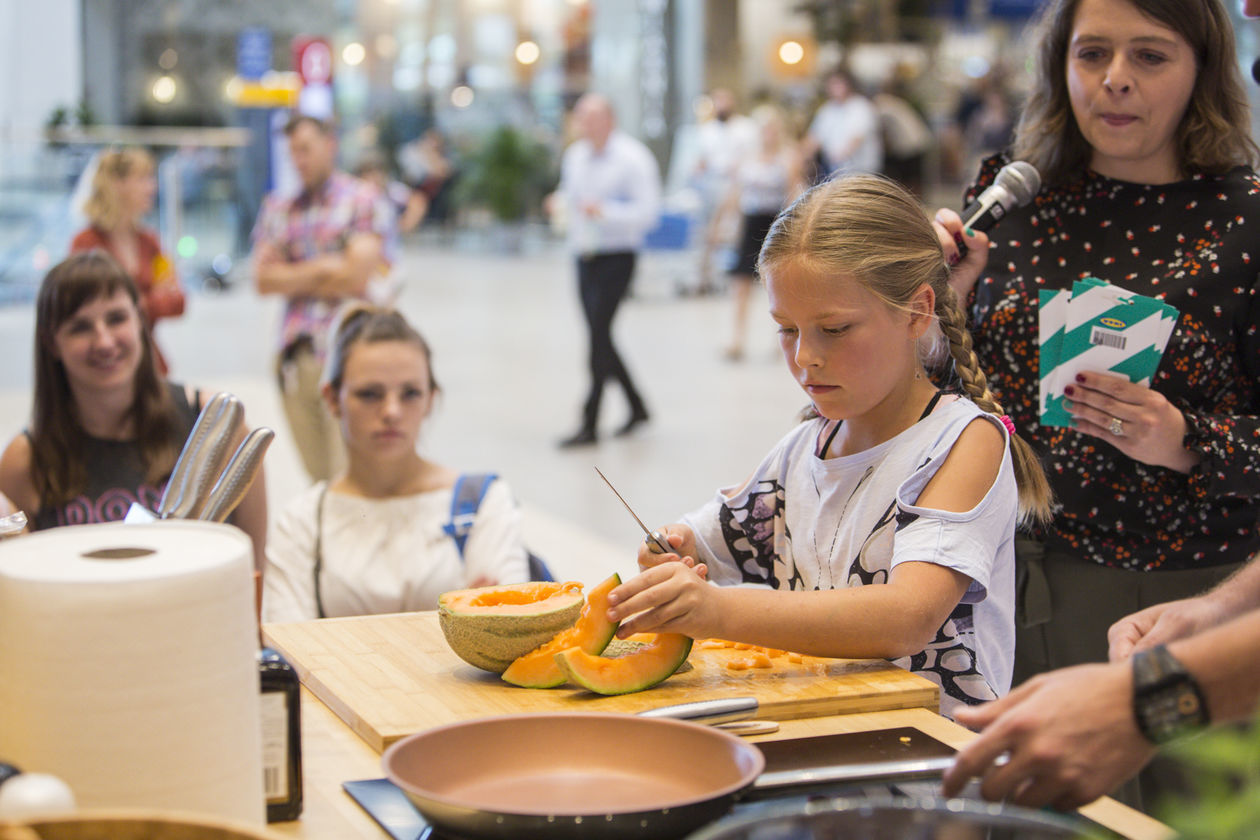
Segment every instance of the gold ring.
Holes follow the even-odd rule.
[[[1123,421],[1117,417],[1112,417],[1108,426],[1108,431],[1115,436],[1120,437],[1124,436],[1124,430]]]

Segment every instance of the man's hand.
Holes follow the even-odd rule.
[[[1116,662],[1128,659],[1134,652],[1185,638],[1216,626],[1232,618],[1232,614],[1215,600],[1206,595],[1158,604],[1124,617],[1108,629],[1109,661]]]
[[[1070,810],[1095,800],[1137,773],[1156,751],[1138,731],[1132,711],[1132,680],[1128,664],[1077,666],[1037,676],[997,701],[957,711],[958,723],[983,730],[980,736],[959,752],[954,765],[943,779],[943,794],[953,797],[974,777],[982,778],[981,793],[987,800],[1004,800],[1028,807],[1051,805],[1058,810]],[[1004,766],[994,763],[1005,753],[1010,756]]]

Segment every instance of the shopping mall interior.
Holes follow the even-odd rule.
[[[67,253],[97,154],[110,146],[145,145],[157,159],[157,201],[148,221],[171,256],[189,300],[186,314],[157,326],[175,379],[241,393],[253,421],[284,429],[271,368],[280,302],[255,293],[249,265],[250,233],[264,192],[292,183],[279,126],[293,107],[335,118],[342,168],[381,159],[392,179],[417,189],[435,154],[451,173],[415,230],[402,234],[392,272],[403,285],[398,305],[430,337],[445,393],[420,445],[438,461],[504,474],[526,509],[533,544],[572,576],[594,581],[609,566],[631,567],[638,529],[593,472],[599,465],[653,522],[669,521],[742,476],[791,423],[805,401],[785,373],[760,296],[754,303],[748,350],[738,364],[724,358],[732,324],[722,267],[702,269],[703,205],[696,188],[697,131],[713,114],[712,90],[730,89],[742,113],[772,104],[799,137],[823,96],[822,78],[833,66],[846,66],[864,96],[891,95],[907,104],[931,137],[915,158],[913,180],[927,206],[956,206],[978,159],[1004,143],[1028,82],[1028,25],[1037,0],[271,0],[265,3],[215,0],[0,0],[0,367],[0,430],[5,438],[22,430],[30,411],[32,300],[43,273]],[[585,333],[562,237],[542,211],[542,197],[556,184],[559,156],[570,136],[568,109],[587,90],[606,95],[622,129],[650,147],[663,174],[663,225],[645,253],[615,332],[644,388],[652,419],[634,435],[572,452],[555,446],[577,421],[584,384]],[[268,494],[276,510],[308,483],[293,448],[282,433],[267,460]],[[1260,27],[1230,3],[1246,78],[1260,47]],[[507,166],[517,177],[484,187],[495,166]],[[621,424],[621,403],[610,399],[605,424]]]

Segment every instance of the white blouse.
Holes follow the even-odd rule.
[[[453,487],[383,500],[326,491],[326,482],[317,483],[291,502],[274,523],[267,545],[267,566],[264,577],[263,618],[265,622],[303,621],[318,618],[314,573],[317,539],[322,562],[318,589],[326,617],[374,614],[436,609],[440,593],[465,587],[480,577],[501,584],[527,581],[529,577],[527,555],[522,541],[520,512],[505,481],[497,479],[488,487],[468,536],[462,560],[454,540],[442,529],[450,520]],[[322,517],[316,514],[322,496]]]

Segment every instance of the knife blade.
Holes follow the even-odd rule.
[[[671,547],[666,537],[660,532],[649,529],[603,473],[595,466],[595,470],[639,525],[646,535],[645,541],[652,553],[661,554],[676,554],[675,550]]]

